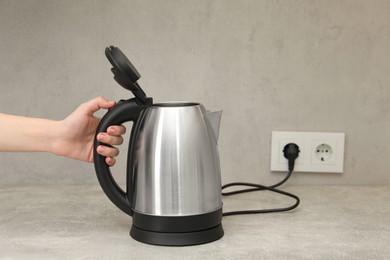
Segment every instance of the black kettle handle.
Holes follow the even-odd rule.
[[[141,113],[148,105],[138,104],[134,98],[118,102],[118,104],[109,110],[102,118],[98,126],[94,140],[94,164],[97,177],[100,184],[103,190],[109,199],[120,209],[127,214],[132,215],[132,211],[128,197],[128,193],[123,191],[116,182],[112,176],[110,169],[105,161],[105,157],[97,153],[96,150],[98,146],[104,144],[98,141],[96,137],[100,132],[106,132],[107,128],[112,125],[120,125],[126,122],[133,121],[135,126],[135,124]]]

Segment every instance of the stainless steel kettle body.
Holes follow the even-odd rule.
[[[103,117],[98,127],[97,133],[105,131],[110,125],[119,124],[128,121],[133,121],[128,154],[127,173],[127,190],[123,192],[112,177],[109,167],[105,164],[104,157],[94,153],[95,168],[99,182],[107,196],[122,210],[133,217],[133,223],[130,234],[136,240],[150,244],[167,245],[189,245],[207,243],[221,238],[224,234],[221,223],[222,217],[221,176],[217,142],[221,115],[221,111],[209,112],[199,103],[186,103],[174,102],[152,104],[151,99],[146,99],[146,104],[139,104],[135,98],[120,102]],[[95,148],[102,143],[95,140]]]
[[[219,117],[211,121],[207,115],[218,112],[212,112],[208,114],[202,105],[195,103],[160,103],[153,105],[146,109],[135,137],[135,149],[132,154],[131,163],[135,184],[133,203],[133,210],[138,213],[156,216],[184,216],[209,213],[221,209],[222,205],[221,192],[221,180],[219,158],[217,146],[217,134],[212,127],[219,124]]]

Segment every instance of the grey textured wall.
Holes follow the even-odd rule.
[[[131,59],[143,76],[139,83],[156,101],[179,100],[200,101],[210,108],[224,109],[220,139],[220,154],[224,182],[236,180],[271,183],[281,178],[282,174],[269,172],[271,130],[318,131],[346,132],[345,170],[343,174],[297,173],[290,183],[327,185],[331,184],[372,185],[390,184],[390,49],[390,1],[371,0],[318,1],[300,0],[269,1],[165,0],[78,1],[20,0],[0,0],[0,112],[61,120],[82,102],[99,95],[116,100],[130,97],[129,93],[118,86],[112,79],[109,65],[104,56],[104,48],[111,44],[119,46]],[[92,165],[46,154],[23,154],[1,153],[0,158],[0,185],[20,185],[32,183],[97,183]],[[113,170],[119,179],[123,180],[125,152],[124,148],[118,164]]]

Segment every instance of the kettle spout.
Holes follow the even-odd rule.
[[[204,117],[208,128],[208,131],[211,132],[215,139],[216,144],[218,142],[219,134],[220,122],[221,120],[222,110],[218,111],[206,111],[208,112],[204,113]]]

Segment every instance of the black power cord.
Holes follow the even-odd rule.
[[[293,171],[294,167],[295,160],[298,156],[300,151],[298,145],[293,143],[289,143],[283,148],[284,157],[288,159],[288,173],[285,178],[281,181],[275,184],[270,186],[266,186],[258,184],[251,183],[237,182],[227,184],[222,186],[222,191],[227,188],[234,186],[242,186],[253,187],[248,189],[244,189],[228,192],[222,192],[222,196],[228,196],[243,193],[251,192],[255,191],[266,190],[281,194],[295,199],[296,203],[288,207],[267,209],[253,210],[248,210],[225,212],[224,211],[223,216],[239,215],[246,214],[251,214],[268,213],[288,211],[294,209],[299,205],[300,201],[299,197],[291,193],[280,190],[275,188],[286,182],[290,177]]]

